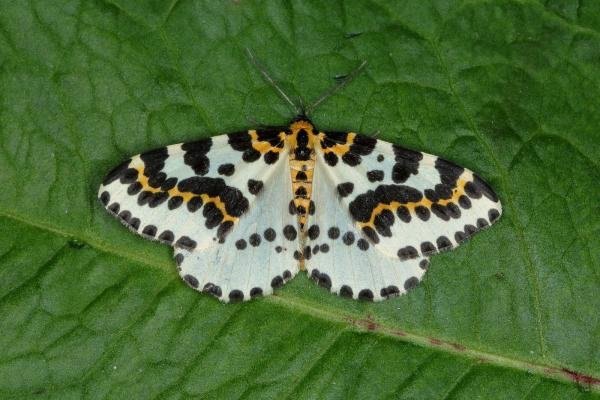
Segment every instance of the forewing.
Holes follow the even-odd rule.
[[[404,286],[411,287],[420,274],[416,267],[426,265],[422,258],[454,248],[479,231],[487,227],[498,219],[501,213],[501,206],[495,193],[483,180],[471,171],[435,156],[407,149],[365,136],[352,133],[321,133],[318,147],[314,197],[317,205],[314,222],[323,229],[329,229],[329,220],[334,215],[342,221],[346,220],[345,228],[363,240],[363,247],[374,248],[376,255],[369,256],[372,261],[386,264],[390,268],[377,264],[366,271],[383,269],[380,275],[400,268],[401,273],[392,273],[381,288],[386,289],[390,285],[398,287],[401,292]],[[317,214],[324,204],[336,204],[342,211],[333,214],[330,208],[325,214]],[[352,266],[342,270],[346,275],[355,274],[356,269],[366,269],[356,263],[348,263]],[[311,264],[323,266],[319,273],[330,264],[313,255]],[[382,290],[375,285],[371,290]],[[405,265],[407,273],[402,272]]]
[[[219,136],[199,141],[168,146],[133,157],[120,165],[108,174],[99,190],[100,199],[107,209],[131,229],[148,238],[160,240],[175,247],[176,260],[182,277],[194,288],[207,291],[225,301],[247,299],[280,286],[298,270],[292,252],[297,249],[296,238],[291,241],[284,238],[283,231],[287,225],[295,226],[294,218],[286,211],[291,195],[291,185],[287,166],[288,154],[283,142],[284,133],[274,130],[251,131]]]
[[[366,300],[380,300],[402,293],[417,284],[428,264],[428,260],[416,258],[402,262],[398,258],[378,250],[358,229],[341,198],[322,158],[317,155],[317,164],[314,172],[313,185],[313,198],[316,205],[314,214],[309,217],[307,244],[303,252],[308,275],[321,286],[344,297]]]

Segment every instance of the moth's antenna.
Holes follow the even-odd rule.
[[[364,60],[361,64],[337,83],[329,88],[320,95],[317,100],[308,106],[305,111],[306,115],[310,113],[321,103],[335,93],[340,90],[353,80],[364,68],[368,61]]]
[[[250,48],[245,48],[250,60],[253,64],[260,72],[268,83],[273,86],[278,93],[295,111],[296,115],[301,115],[302,111],[289,97],[274,80],[254,55]]]

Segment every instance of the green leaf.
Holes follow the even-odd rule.
[[[286,2],[130,1],[30,0],[0,4],[0,388],[1,398],[422,398],[599,398],[600,385],[600,205],[600,8],[597,3],[566,0],[385,2],[381,1]],[[177,276],[169,248],[133,236],[99,206],[95,195],[102,176],[122,159],[153,147],[235,131],[255,125],[285,124],[293,115],[245,57],[244,47],[250,47],[292,96],[309,101],[364,59],[369,62],[366,72],[315,111],[312,120],[322,129],[350,129],[366,133],[378,132],[382,139],[442,156],[481,173],[499,193],[506,211],[499,223],[458,250],[435,257],[423,283],[406,296],[374,305],[341,299],[317,287],[302,274],[273,297],[238,305],[223,305],[186,287]]]

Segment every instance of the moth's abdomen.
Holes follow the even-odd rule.
[[[315,205],[312,199],[312,183],[315,164],[315,158],[314,143],[316,136],[312,125],[309,121],[300,120],[291,124],[289,134],[287,139],[290,149],[290,160],[289,162],[292,185],[293,198],[290,203],[289,212],[297,216],[298,222],[298,226],[303,236],[307,228],[306,223],[308,216],[314,214],[315,210]]]

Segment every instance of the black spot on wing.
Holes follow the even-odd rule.
[[[137,231],[138,230],[141,223],[140,219],[139,219],[135,217],[129,221],[129,225],[132,229]]]
[[[405,246],[407,247],[400,248],[398,251],[398,256],[401,261],[406,261],[404,260],[412,259],[418,257],[418,251],[412,246]]]
[[[128,159],[115,167],[107,174],[103,180],[102,184],[107,185],[120,178],[128,168],[129,165],[132,159]]]
[[[104,206],[107,206],[110,200],[110,195],[107,191],[103,191],[99,197],[99,198],[101,202]]]
[[[370,182],[374,182],[381,181],[384,179],[384,172],[381,170],[373,170],[367,172],[367,177]]]
[[[243,301],[244,297],[243,291],[235,289],[230,292],[228,297],[229,297],[230,302],[234,303]]]
[[[468,239],[468,237],[465,233],[461,231],[457,231],[456,233],[455,231],[455,240],[457,243],[461,243]]]
[[[171,244],[174,239],[174,235],[172,231],[168,230],[164,230],[158,237],[158,239],[166,243]]]
[[[347,298],[351,298],[353,297],[353,293],[352,288],[347,285],[343,285],[340,287],[339,294],[341,296]]]
[[[437,249],[434,244],[428,241],[426,241],[421,243],[420,248],[421,246],[421,253],[426,256],[437,253]]]
[[[353,232],[348,231],[348,232],[345,233],[342,238],[343,243],[349,246],[353,244],[355,239],[355,236]]]
[[[498,202],[498,198],[496,194],[492,188],[482,179],[477,175],[474,174],[474,180],[473,182],[480,192],[490,200],[494,202]]]
[[[398,296],[400,292],[398,287],[394,285],[390,285],[390,286],[381,289],[380,293],[381,297],[387,298],[387,299]]]
[[[445,251],[451,249],[453,246],[450,240],[445,236],[441,236],[437,238],[436,243],[439,251]]]
[[[277,289],[282,287],[284,283],[284,281],[282,277],[278,275],[274,277],[271,282],[271,286],[273,289]]]
[[[153,237],[156,235],[157,231],[157,227],[153,225],[146,225],[142,231],[143,234],[149,236],[149,237]]]
[[[330,227],[328,231],[328,237],[335,240],[336,239],[340,236],[340,232],[339,228],[335,227]]]
[[[348,132],[326,132],[321,142],[321,147],[324,149],[334,147],[339,144],[346,144],[347,142]]]
[[[127,168],[123,173],[120,178],[120,182],[124,184],[130,184],[136,182],[139,174],[137,170],[132,168]],[[156,175],[149,179],[149,183],[151,186],[158,187],[160,186],[160,183],[157,184],[154,178]],[[159,173],[159,182],[161,178],[164,180],[165,173]]]
[[[495,222],[500,216],[500,214],[498,210],[496,209],[490,209],[488,212],[488,217],[491,223]]]
[[[153,188],[160,188],[166,180],[167,177],[165,173],[161,171],[149,177],[148,182],[149,185]],[[134,172],[135,176],[137,176],[137,172],[134,168],[130,171]],[[135,179],[136,178],[132,179],[130,183],[134,183]]]
[[[418,285],[419,281],[417,277],[411,277],[406,280],[404,284],[404,288],[407,292],[408,291],[414,288]]]
[[[171,210],[178,208],[183,202],[183,198],[180,196],[175,196],[170,198],[167,204],[168,204],[168,208]]]
[[[489,224],[485,218],[478,218],[477,221],[477,227],[480,229],[488,228]]]
[[[235,167],[234,165],[230,163],[225,163],[227,164],[221,164],[218,168],[218,172],[220,175],[229,176],[233,175],[233,174],[235,171]]]
[[[374,191],[370,190],[356,197],[349,205],[349,209],[350,213],[355,220],[361,222],[368,222],[374,209],[379,203],[388,204],[395,201],[400,203],[419,202],[423,197],[421,192],[409,186],[399,185],[380,185]]]
[[[345,197],[352,193],[354,188],[354,184],[351,182],[347,182],[339,184],[338,184],[337,188],[338,192],[341,197]]]
[[[248,183],[248,189],[251,194],[256,195],[263,189],[263,182],[259,180],[249,179],[247,185]]]
[[[328,165],[333,167],[333,166],[337,165],[338,160],[338,156],[334,153],[331,152],[324,154],[324,158],[326,162]]]
[[[470,201],[468,196],[464,195],[461,195],[458,200],[459,205],[464,209],[469,209],[471,206],[471,201]]]
[[[249,205],[248,201],[239,190],[233,187],[227,186],[222,178],[198,177],[192,177],[180,181],[178,185],[178,189],[183,192],[190,192],[197,195],[206,194],[210,197],[219,197],[221,201],[225,204],[225,208],[228,214],[235,217],[238,217],[248,210]]]
[[[119,213],[120,205],[118,202],[114,202],[106,208],[114,214],[118,214]]]
[[[347,152],[344,153],[341,157],[343,162],[351,166],[355,166],[361,163],[362,159],[361,157],[370,154],[373,150],[377,142],[376,139],[363,135],[353,134],[354,136]],[[326,132],[321,142],[321,147],[324,149],[348,144],[350,140],[350,133],[346,132]],[[335,153],[331,152],[325,154],[325,160],[329,166],[335,166],[339,159]]]
[[[242,152],[242,159],[246,162],[253,162],[259,159],[262,154],[256,150],[252,146],[252,140],[249,132],[245,131],[244,132],[240,132],[228,134],[228,142],[233,149]]]
[[[140,158],[144,163],[144,175],[150,178],[155,175],[159,174],[164,167],[164,163],[168,157],[168,151],[166,147],[162,147],[157,149],[140,154]]]
[[[324,273],[320,273],[318,277],[318,285],[327,289],[330,290],[332,286],[332,282],[330,277],[326,274]]]
[[[369,226],[366,226],[362,228],[362,230],[363,234],[373,243],[377,244],[380,241],[377,233],[374,229]]]
[[[188,274],[183,277],[183,278],[186,283],[191,287],[193,288],[197,288],[199,284],[198,279],[193,276]]]
[[[261,236],[256,233],[252,233],[249,238],[249,242],[251,246],[256,247],[260,245],[261,241]]]
[[[203,215],[205,218],[205,225],[207,229],[212,229],[218,226],[222,221],[224,216],[220,209],[216,207],[216,206],[213,202],[209,202],[204,206],[203,211]]]
[[[187,236],[182,236],[175,242],[175,246],[181,248],[188,250],[194,250],[197,244],[196,241],[195,241]]]
[[[163,191],[168,191],[176,186],[178,179],[175,177],[171,177],[169,178],[168,178],[161,184],[160,189]]]
[[[279,152],[269,151],[264,154],[263,158],[266,164],[274,164],[279,158]]]
[[[167,200],[169,197],[168,193],[164,192],[156,192],[151,195],[148,202],[148,206],[151,208],[154,208],[158,206]]]
[[[391,231],[391,227],[394,223],[395,218],[393,213],[388,209],[383,210],[375,217],[374,222],[375,227],[378,233],[385,237],[391,237],[392,235]]]
[[[127,193],[132,196],[138,194],[141,190],[143,187],[141,183],[139,182],[135,182],[128,186]]]
[[[127,210],[124,210],[119,213],[118,212],[118,217],[124,222],[128,224],[132,216],[131,212]],[[119,203],[114,203],[117,204]]]
[[[363,156],[369,155],[373,150],[377,142],[377,139],[370,137],[365,135],[355,134],[353,141],[353,143],[350,147],[350,152],[356,154]]]
[[[183,254],[180,253],[175,256],[175,261],[177,266],[181,266],[184,260],[184,258]]]
[[[463,172],[464,168],[457,165],[451,162],[438,157],[435,162],[435,167],[440,175],[440,179],[441,183],[454,188],[459,177]]]
[[[351,166],[356,166],[360,164],[361,162],[361,157],[358,155],[354,153],[350,152],[346,152],[346,153],[342,155],[342,161],[348,165]]]
[[[274,241],[276,238],[276,231],[272,228],[268,228],[264,231],[263,235],[266,240],[270,242]]]
[[[197,196],[193,197],[188,201],[187,206],[188,211],[193,213],[194,212],[198,210],[203,205],[203,201],[201,197],[200,196]]]
[[[205,293],[207,293],[219,298],[222,296],[222,289],[218,286],[210,282],[205,284],[202,291]]]
[[[360,250],[364,251],[368,250],[369,246],[369,242],[366,240],[362,238],[360,238],[357,242],[357,246]]]
[[[259,159],[261,154],[260,152],[252,148],[243,152],[242,157],[242,159],[246,162],[250,163],[255,161]]]
[[[358,297],[359,300],[368,301],[373,301],[374,297],[373,292],[369,289],[364,289],[359,292]]]
[[[297,232],[295,228],[291,225],[286,225],[283,229],[283,233],[285,238],[290,241],[291,241],[295,240],[297,236]]]
[[[232,230],[234,223],[231,221],[225,221],[220,224],[216,235],[219,240],[219,243],[223,243],[228,233]]]
[[[423,157],[422,153],[401,147],[401,146],[394,145],[392,146],[396,162],[392,170],[392,180],[396,183],[403,183],[413,174],[417,174],[418,172],[419,163]]]
[[[400,206],[396,211],[398,218],[402,221],[406,223],[410,222],[412,218],[409,209],[403,206]]]
[[[242,152],[252,148],[252,143],[250,134],[246,130],[241,132],[231,133],[227,135],[229,144],[234,150]]]
[[[185,143],[181,145],[181,149],[185,151],[184,158],[184,163],[192,168],[197,175],[204,175],[209,171],[210,162],[207,155],[212,145],[212,139],[208,138],[208,139]]]
[[[228,134],[228,142],[234,150],[242,152],[242,159],[247,162],[253,162],[257,160],[261,157],[261,153],[253,148],[252,138],[248,131],[244,131],[230,134]],[[283,143],[279,136],[280,130],[276,128],[266,128],[268,129],[256,130],[257,140],[263,142],[267,142],[274,148],[283,148]],[[268,164],[275,163],[279,157],[279,153],[275,151],[267,151],[264,155],[263,160]]]
[[[418,217],[423,221],[427,221],[430,217],[430,211],[427,207],[423,206],[418,206],[415,208],[415,212]]]
[[[307,232],[310,239],[313,240],[317,239],[320,233],[320,229],[318,225],[311,225],[308,230],[308,232]]]

